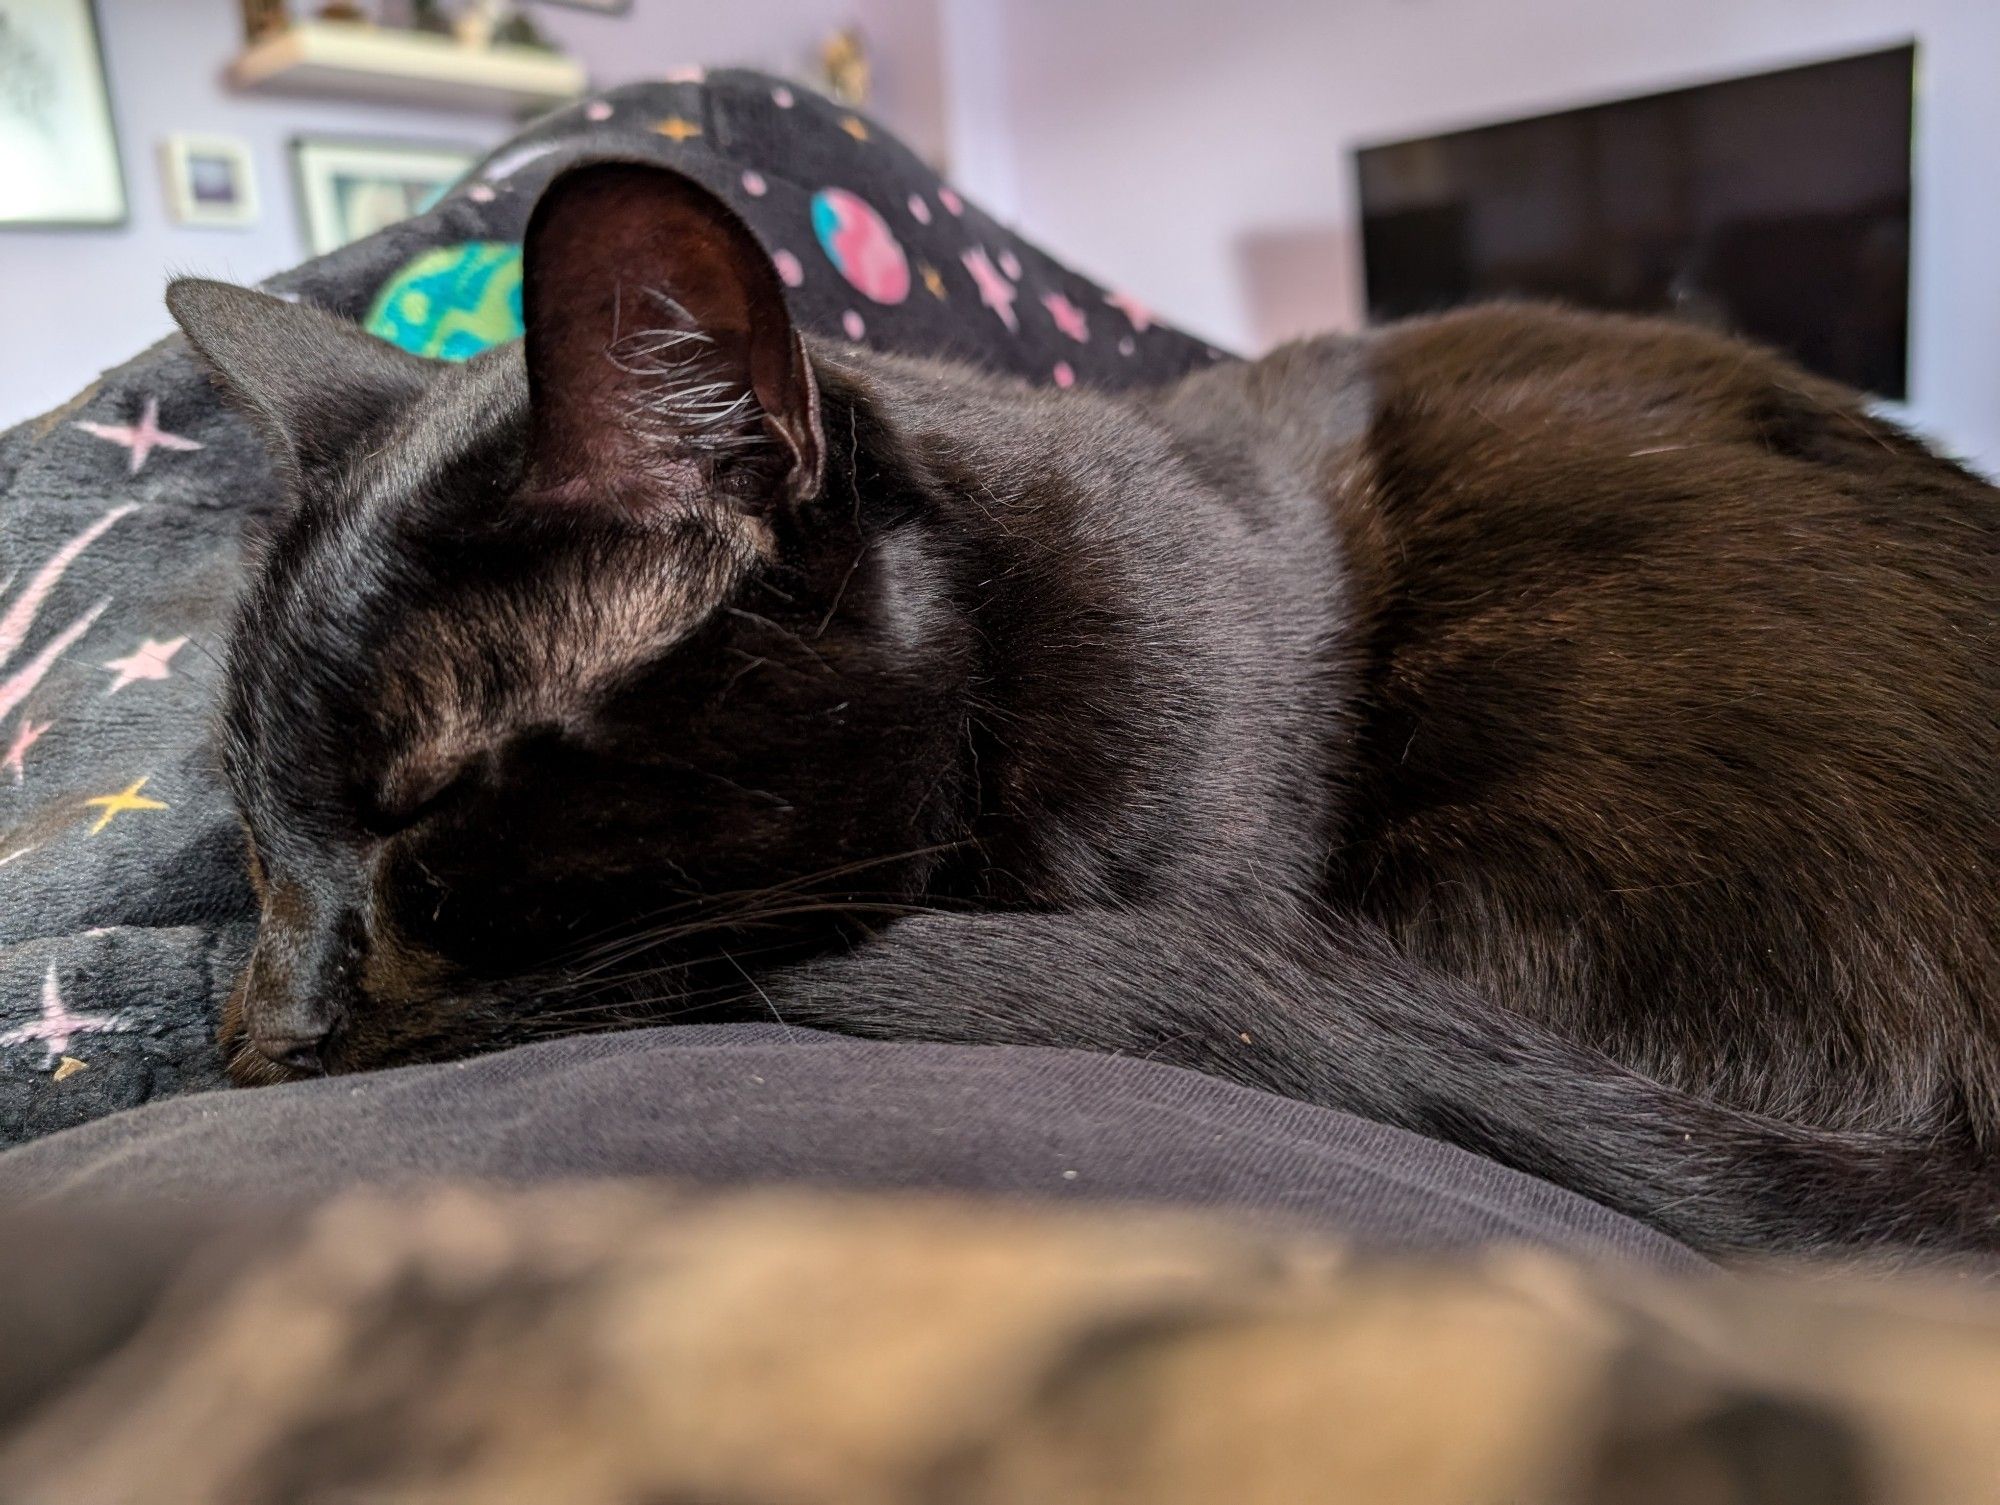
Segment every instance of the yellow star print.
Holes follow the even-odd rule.
[[[149,780],[149,776],[139,780],[120,793],[88,799],[85,804],[92,807],[102,807],[103,813],[90,830],[89,834],[94,835],[104,830],[119,813],[140,810],[163,810],[169,807],[164,803],[141,796],[139,792]]]
[[[942,300],[946,297],[945,285],[941,275],[935,267],[927,263],[922,263],[920,273],[923,284],[932,297]]]
[[[850,115],[843,118],[840,122],[840,128],[858,142],[866,142],[869,138],[869,132],[864,122],[855,116]]]
[[[655,132],[679,143],[704,134],[701,127],[683,117],[676,115],[659,122],[654,128]]]

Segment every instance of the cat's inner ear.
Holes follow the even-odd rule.
[[[422,390],[431,375],[428,363],[327,312],[226,283],[188,278],[171,282],[165,298],[171,314],[237,406],[257,424],[276,460],[304,480],[341,460],[370,428],[398,412]]]
[[[736,214],[710,191],[679,173],[635,162],[600,162],[568,170],[550,185],[533,211],[525,241],[524,316],[531,406],[530,487],[550,500],[617,505],[636,512],[703,496],[719,496],[752,512],[805,500],[818,491],[824,468],[817,386],[770,256]]]

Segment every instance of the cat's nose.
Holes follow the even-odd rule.
[[[314,1036],[289,1036],[253,1037],[253,1044],[258,1052],[272,1062],[293,1072],[305,1075],[322,1075],[326,1070],[321,1051],[325,1041],[325,1034]]]

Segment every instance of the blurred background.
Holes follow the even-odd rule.
[[[894,130],[1003,221],[1207,339],[1247,354],[1289,336],[1511,291],[1680,315],[1746,331],[1880,397],[1953,452],[2000,471],[2000,207],[1990,162],[2000,147],[2000,3],[1989,0],[1338,0],[572,0],[0,0],[0,369],[0,427],[46,409],[168,329],[159,291],[170,271],[253,281],[419,207],[521,121],[578,93],[706,64],[760,66],[842,94]]]

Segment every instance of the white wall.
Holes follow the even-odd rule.
[[[504,116],[238,94],[226,88],[221,74],[242,43],[237,0],[96,0],[125,173],[130,221],[120,229],[42,231],[0,228],[0,429],[64,400],[107,366],[123,360],[171,328],[160,299],[167,275],[195,272],[252,282],[304,258],[287,143],[299,133],[373,135],[489,146],[510,132]],[[622,18],[541,5],[533,13],[544,30],[584,61],[595,83],[610,85],[658,75],[686,62],[739,63],[796,73],[809,63],[821,36],[858,16],[930,69],[930,79],[908,79],[900,67],[882,67],[883,115],[929,148],[943,138],[933,38],[924,52],[926,0],[638,0]],[[263,211],[258,225],[244,230],[179,227],[167,215],[158,166],[160,139],[177,131],[233,135],[250,143]],[[318,0],[294,0],[294,11],[316,10]],[[908,40],[896,29],[917,28]]]
[[[960,29],[989,32],[978,48],[944,49],[950,67],[997,67],[1002,78],[950,79],[954,131],[1005,143],[1005,153],[957,152],[970,192],[1000,200],[1027,231],[1085,268],[1129,287],[1202,335],[1244,349],[1286,312],[1260,306],[1247,284],[1245,266],[1297,268],[1302,248],[1323,247],[1330,268],[1323,317],[1336,320],[1356,310],[1351,151],[1356,144],[1516,116],[1892,44],[1915,35],[1923,46],[1915,195],[1911,412],[1916,422],[1992,470],[2000,470],[2000,59],[2000,0],[1233,0],[946,0],[948,11],[977,11]]]

